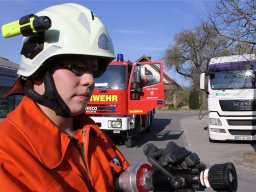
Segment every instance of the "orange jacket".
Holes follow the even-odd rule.
[[[0,122],[0,191],[17,192],[37,191],[38,192],[76,192],[97,191],[101,192],[108,191],[115,191],[114,184],[114,177],[119,173],[127,168],[129,164],[107,136],[105,136],[99,128],[95,125],[91,119],[84,114],[75,119],[76,129],[74,138],[71,138],[56,127],[53,122],[48,119],[31,99],[25,96],[21,102],[13,112],[9,113],[6,119]],[[120,163],[114,163],[116,159]]]

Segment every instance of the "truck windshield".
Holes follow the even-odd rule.
[[[108,65],[107,69],[106,70],[102,76],[98,78],[95,78],[95,88],[98,89],[104,88],[116,90],[119,89],[126,89],[126,85],[125,81],[126,77],[126,67],[123,65]]]
[[[255,87],[256,79],[256,63],[242,62],[236,62],[234,63],[228,63],[209,66],[209,75],[211,88],[214,90],[227,89],[254,89],[256,86]]]

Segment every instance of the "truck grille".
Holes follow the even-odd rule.
[[[256,134],[256,130],[228,130],[231,135],[251,135],[252,136]]]
[[[256,120],[227,120],[228,124],[232,126],[256,126]]]
[[[239,100],[220,100],[219,102],[222,110],[225,111],[256,111],[256,100],[254,99],[244,99]]]

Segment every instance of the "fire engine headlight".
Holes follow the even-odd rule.
[[[222,126],[222,124],[220,120],[221,119],[215,118],[210,118],[209,121],[210,124],[213,125]]]
[[[110,121],[110,124],[112,128],[121,128],[122,126],[122,122],[120,121]]]

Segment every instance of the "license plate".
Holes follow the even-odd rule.
[[[120,130],[114,130],[113,133],[120,133]]]
[[[235,136],[235,140],[252,140],[252,136]]]

